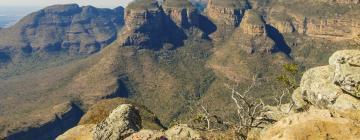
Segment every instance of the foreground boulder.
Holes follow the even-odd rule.
[[[85,116],[81,120],[79,125],[69,130],[62,135],[57,138],[57,140],[125,140],[157,140],[161,139],[180,140],[200,140],[202,139],[199,132],[193,129],[186,125],[177,125],[165,131],[161,124],[157,127],[155,122],[149,121],[149,118],[145,117],[147,113],[151,113],[151,112],[142,108],[137,105],[128,104],[130,103],[130,101],[119,99],[111,99],[99,102],[91,108]],[[114,108],[111,113],[107,113],[108,108]],[[112,107],[117,104],[117,107]],[[98,114],[98,117],[95,115]]]
[[[360,63],[360,50],[343,50],[335,53],[331,56],[329,61],[330,65],[314,68],[307,71],[304,75],[301,81],[300,87],[293,96],[294,101],[297,108],[304,108],[308,105],[305,102],[311,105],[314,105],[320,108],[338,110],[336,111],[347,110],[359,110],[360,99],[359,101],[358,97],[360,97],[360,69],[359,65]]]
[[[328,110],[320,110],[314,108],[307,112],[299,113],[294,114],[287,117],[278,122],[273,126],[267,129],[265,133],[261,136],[261,140],[292,140],[296,139],[309,140],[322,140],[329,139],[339,140],[343,139],[350,140],[360,139],[360,124],[353,120],[345,118],[333,116],[336,115]]]
[[[120,98],[113,98],[115,99],[110,99],[102,100],[98,102],[89,108],[89,109],[81,119],[78,125],[93,124],[97,124],[101,122],[107,118],[110,114],[115,109],[119,106],[125,104],[132,104],[139,112],[141,118],[142,128],[145,129],[158,130],[165,129],[163,125],[162,125],[160,121],[155,114],[144,106],[142,105],[137,104],[126,99]]]
[[[136,133],[125,139],[126,140],[157,140],[161,139],[178,140],[201,140],[203,139],[201,136],[199,132],[189,127],[188,125],[184,124],[178,124],[180,125],[176,125],[166,131],[148,130],[142,130]]]
[[[294,139],[315,140],[329,139],[336,140],[358,140],[360,137],[360,100],[358,94],[358,75],[360,71],[359,62],[360,50],[345,50],[336,52],[329,60],[330,65],[313,68],[304,73],[299,88],[295,90],[292,96],[292,100],[295,106],[293,111],[276,119],[277,121],[275,124],[266,126],[266,129],[258,130],[253,129],[251,134],[249,134],[250,139],[271,140],[290,140]]]
[[[135,107],[129,104],[125,104],[118,107],[110,114],[108,118],[100,123],[95,127],[93,135],[93,139],[98,140],[109,140],[107,139],[114,140],[123,139],[140,130],[141,128],[141,118],[139,114],[139,111],[135,109]]]

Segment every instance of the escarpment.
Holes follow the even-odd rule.
[[[249,8],[245,0],[226,0],[222,1],[216,0],[209,0],[208,4],[205,10],[205,12],[208,18],[215,24],[217,29],[216,32],[211,35],[214,40],[217,41],[224,39],[226,39],[232,32],[235,28],[239,26],[245,11],[245,10]]]
[[[352,4],[352,7],[350,8],[346,5],[333,5],[328,2],[311,2],[299,0],[284,4],[286,3],[279,3],[273,2],[274,6],[269,10],[269,16],[267,20],[282,33],[295,33],[312,37],[319,38],[324,38],[330,40],[337,41],[348,40],[353,38],[360,34],[359,29],[359,13],[358,15],[360,5],[356,4]],[[344,3],[348,3],[345,1],[333,1],[335,2]],[[306,4],[299,4],[304,3]]]
[[[121,36],[120,43],[124,46],[139,46],[142,48],[155,49],[160,49],[165,44],[172,45],[169,47],[178,47],[183,45],[183,41],[187,38],[189,34],[188,32],[191,27],[195,27],[199,26],[199,21],[200,15],[196,8],[188,1],[177,1],[167,0],[163,2],[163,5],[160,5],[157,1],[153,0],[139,0],[132,3],[126,8],[125,17],[125,27],[123,31]]]
[[[167,21],[169,22],[173,22],[178,26],[183,28],[187,28],[191,26],[199,26],[199,22],[200,18],[197,10],[195,6],[190,2],[186,0],[181,1],[175,0],[165,0],[162,5],[163,8],[166,15],[168,15],[168,16],[171,21]]]
[[[124,24],[123,17],[123,8],[119,7],[114,9],[100,9],[90,6],[79,7],[77,4],[71,4],[67,5],[58,5],[50,6],[26,16],[13,26],[0,30],[0,53],[4,53],[12,58],[11,61],[16,61],[17,58],[30,55],[37,52],[42,53],[67,52],[71,54],[91,54],[97,52],[102,48],[108,45],[117,38],[117,33]]]

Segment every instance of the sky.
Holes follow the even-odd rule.
[[[43,7],[56,4],[60,4],[77,3],[77,4],[85,6],[86,5],[90,5],[101,8],[114,8],[120,6],[126,6],[131,0],[0,0],[0,6],[23,7]]]

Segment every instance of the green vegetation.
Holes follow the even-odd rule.
[[[285,88],[291,91],[295,90],[299,85],[298,80],[299,82],[299,77],[301,77],[301,75],[299,73],[299,66],[296,64],[284,64],[283,66],[283,70],[284,72],[278,76],[276,78],[278,82],[282,83]]]

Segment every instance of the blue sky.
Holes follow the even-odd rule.
[[[76,3],[80,5],[92,5],[96,7],[107,8],[112,8],[117,7],[121,5],[124,6],[133,0],[0,0],[0,6],[7,6],[30,7],[43,7],[55,4],[59,4]]]

